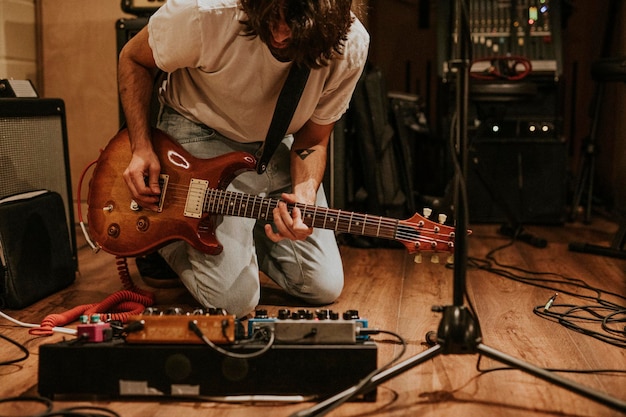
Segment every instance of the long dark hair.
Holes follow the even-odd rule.
[[[243,35],[253,37],[258,36],[264,42],[269,45],[272,38],[271,26],[279,20],[282,6],[286,24],[291,28],[292,37],[289,45],[283,52],[286,57],[300,65],[305,65],[311,68],[318,68],[327,64],[333,56],[342,54],[344,42],[353,19],[350,12],[351,0],[240,0],[242,9],[247,13],[247,19],[241,22],[244,26]]]

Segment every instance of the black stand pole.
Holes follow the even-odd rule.
[[[303,417],[322,416],[351,398],[368,392],[388,380],[424,362],[442,354],[481,354],[505,364],[567,389],[612,408],[626,413],[626,402],[609,396],[605,393],[589,388],[486,346],[482,342],[482,336],[478,322],[469,309],[464,307],[467,257],[467,233],[459,232],[468,230],[467,200],[464,181],[467,163],[467,121],[468,91],[470,58],[467,50],[470,33],[468,23],[469,0],[455,0],[455,13],[457,24],[457,60],[451,63],[456,70],[457,86],[456,94],[457,106],[456,146],[458,155],[455,212],[456,225],[453,300],[453,305],[433,307],[433,311],[442,312],[442,317],[434,341],[428,334],[426,339],[434,345],[425,351],[401,362],[374,375],[370,379],[343,391],[307,409],[294,413],[291,417]]]

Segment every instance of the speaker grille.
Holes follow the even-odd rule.
[[[20,193],[42,189],[54,191],[61,195],[63,200],[74,257],[76,258],[76,249],[75,234],[73,228],[74,222],[67,142],[64,101],[57,99],[32,99],[9,98],[0,100],[0,178],[0,198]]]
[[[3,169],[6,173],[5,179],[0,186],[0,196],[6,196],[39,188],[49,189],[63,194],[67,192],[65,188],[66,174],[63,147],[54,144],[62,135],[62,127],[58,117],[34,117],[21,119],[0,118],[0,126],[2,126],[2,149]]]

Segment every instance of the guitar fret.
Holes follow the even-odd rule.
[[[265,219],[267,220],[269,217],[270,208],[271,208],[270,202],[268,199],[267,204],[267,210],[265,214]]]
[[[244,195],[242,194],[237,197],[236,196],[234,208],[236,207],[237,209],[238,217],[241,217],[241,211],[243,207],[245,210],[245,206],[243,202]],[[237,202],[238,200],[238,204]]]
[[[213,189],[211,189],[211,191],[209,195],[207,207],[207,211],[211,212],[213,209],[214,200],[215,190]]]
[[[231,216],[232,215],[234,215],[235,209],[237,205],[237,197],[235,194],[234,198],[232,198],[233,196],[227,200],[227,208],[230,209]]]
[[[263,219],[267,220],[267,212],[263,212],[264,208],[264,204],[270,205],[268,204],[270,203],[264,200],[261,200],[259,206],[259,213],[258,217]]]
[[[239,196],[239,203],[237,209],[237,216],[240,217],[241,217],[241,211],[243,207],[245,210],[245,206],[243,202],[244,195],[243,194]]]
[[[243,201],[246,195],[242,194],[241,195],[239,198],[239,208],[237,211],[237,216],[242,217],[241,214],[241,213],[242,208],[245,215],[246,210],[246,205]],[[243,217],[245,217],[244,215]]]
[[[251,210],[251,215],[250,217],[259,219],[260,218],[261,218],[260,212],[261,210],[257,202],[258,198],[258,196],[252,196],[253,202],[252,200],[251,206],[252,212]],[[255,213],[255,209],[257,209],[258,208],[256,216]]]
[[[316,206],[314,206],[314,212],[312,216],[312,219],[311,226],[314,226],[315,224],[315,220],[317,219],[317,215],[318,207]]]
[[[254,218],[254,204],[250,204],[250,194],[248,194],[248,198],[246,200],[246,214],[245,212],[246,217],[250,217]],[[248,212],[248,208],[251,208],[252,210],[249,215]]]
[[[219,213],[221,213],[223,215],[228,214],[228,200],[224,191],[220,195],[220,202]]]
[[[237,216],[239,217],[246,217],[246,203],[243,202],[243,199],[246,198],[245,194],[241,194],[241,197],[239,197],[239,209],[237,212]],[[241,214],[241,210],[243,210],[243,216]]]

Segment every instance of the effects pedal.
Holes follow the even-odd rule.
[[[149,307],[142,315],[130,316],[127,327],[128,331],[126,342],[132,344],[201,344],[205,343],[196,333],[189,328],[189,323],[193,321],[204,335],[212,342],[218,344],[224,344],[233,343],[238,337],[237,327],[238,323],[233,315],[228,315],[222,309],[212,309],[208,312],[199,309],[192,312],[185,312],[179,308],[173,308],[163,312]]]
[[[313,312],[303,309],[292,312],[287,309],[280,309],[277,317],[269,317],[266,310],[257,310],[254,317],[248,321],[248,337],[263,329],[272,329],[275,335],[276,343],[283,344],[354,344],[358,341],[367,340],[368,336],[360,334],[361,329],[368,328],[368,321],[359,317],[357,310],[347,310],[340,317],[339,313],[327,309],[317,310]]]

